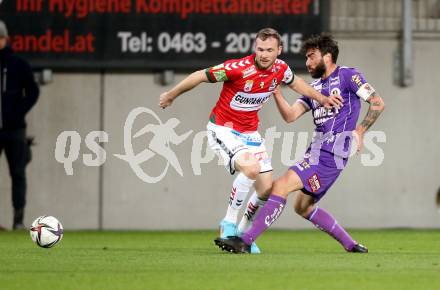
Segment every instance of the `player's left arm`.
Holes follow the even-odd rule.
[[[363,147],[363,137],[366,131],[374,124],[381,114],[385,108],[385,104],[382,98],[372,89],[371,94],[365,99],[369,104],[369,108],[367,113],[363,120],[356,128],[354,132],[354,136],[357,142],[357,152],[361,151]]]
[[[278,86],[273,93],[274,98],[276,102],[277,107],[280,113],[284,120],[288,123],[294,122],[295,121],[303,115],[310,110],[303,103],[298,101],[291,105],[290,105],[284,97],[281,91],[281,88]]]
[[[344,105],[342,103],[344,99],[339,95],[332,95],[327,97],[323,95],[312,87],[306,82],[301,78],[299,76],[295,75],[293,80],[288,86],[293,90],[301,95],[306,96],[316,101],[326,108],[329,109],[333,107],[340,108]]]

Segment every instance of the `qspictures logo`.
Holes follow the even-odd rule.
[[[190,153],[192,173],[197,176],[202,174],[202,164],[206,164],[215,160],[215,153],[209,148],[206,131],[196,132],[182,128],[181,122],[176,118],[171,118],[164,122],[159,117],[153,110],[143,107],[137,107],[128,114],[123,127],[123,144],[124,152],[112,154],[113,157],[125,162],[137,177],[147,183],[157,183],[165,177],[170,167],[181,176],[185,176],[176,150],[184,142],[188,142],[192,138],[192,144]],[[281,151],[275,151],[275,155],[280,154],[281,163],[286,166],[294,166],[295,160],[299,161],[304,157],[311,134],[307,132],[278,132],[275,126],[266,129],[263,136],[267,154],[273,157],[273,148],[277,140],[281,142]],[[62,131],[57,137],[55,149],[55,159],[62,164],[67,175],[74,175],[73,163],[78,161],[82,142],[81,135],[76,131]],[[102,144],[109,142],[109,134],[104,131],[91,131],[84,139],[85,146],[92,152],[83,154],[82,159],[84,165],[97,167],[103,165],[107,159],[107,153]],[[386,143],[386,134],[381,131],[369,131],[364,137],[364,151],[361,155],[361,163],[365,166],[380,166],[384,159],[384,153],[382,149],[377,143]],[[333,138],[329,138],[324,135],[320,136],[315,134],[312,138],[312,153],[321,151],[315,146],[321,146],[328,142],[335,142]],[[335,159],[336,166],[345,166],[341,160],[341,154],[345,158],[355,154],[355,146],[351,146],[348,152],[340,151]],[[147,171],[149,162],[154,158],[159,158],[162,162],[155,162],[155,170],[160,173],[153,174]],[[137,152],[133,143],[141,138],[148,141],[142,143],[143,149]],[[339,139],[351,137],[351,131],[339,133]],[[218,159],[217,165],[224,165],[223,160]],[[139,123],[143,123],[140,130],[134,130],[135,127],[139,127]],[[293,141],[295,134],[298,139],[295,145]],[[188,154],[179,150],[180,154]],[[146,118],[152,121],[145,122]],[[294,159],[291,158],[294,151]],[[184,132],[179,134],[175,131]]]

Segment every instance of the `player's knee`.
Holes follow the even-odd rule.
[[[293,204],[294,209],[296,213],[306,219],[310,216],[311,213],[314,209],[314,203],[313,199],[309,196],[307,196],[300,192],[297,196]]]
[[[261,167],[258,161],[253,155],[249,153],[246,153],[241,156],[235,161],[235,168],[240,171],[244,174],[249,178],[253,180],[255,180],[260,172]]]
[[[294,203],[294,209],[296,213],[304,218],[307,218],[308,216],[308,212],[307,207],[302,206],[302,204],[298,202]]]
[[[257,194],[258,198],[262,199],[263,200],[267,200],[271,194],[272,192],[272,187],[268,187],[266,190],[258,191],[258,188],[257,190]]]
[[[286,188],[286,184],[283,178],[282,178],[275,180],[272,187],[272,193],[280,196],[287,197],[288,193],[289,193],[287,189]]]
[[[243,174],[244,174],[250,179],[255,180],[260,172],[260,166],[257,161],[257,163],[253,164],[251,164],[248,166],[243,167]]]

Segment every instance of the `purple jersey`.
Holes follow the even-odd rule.
[[[290,169],[296,172],[300,178],[304,186],[303,191],[313,197],[316,203],[323,197],[339,176],[346,164],[350,153],[351,133],[356,127],[361,107],[360,98],[366,100],[375,91],[365,80],[363,76],[354,68],[342,67],[337,67],[335,71],[326,79],[318,79],[311,84],[316,90],[320,91],[323,95],[338,94],[342,96],[344,106],[339,110],[335,108],[328,110],[323,107],[317,102],[306,97],[301,97],[297,101],[303,104],[308,110],[312,110],[314,122],[316,126],[315,135],[310,146],[306,152],[303,160],[297,162]]]
[[[361,107],[360,98],[366,100],[374,91],[372,87],[368,85],[362,74],[353,68],[338,66],[334,72],[328,77],[324,79],[318,79],[311,83],[311,86],[324,95],[341,95],[343,99],[343,107],[339,110],[335,108],[327,110],[316,101],[303,96],[296,101],[301,102],[308,110],[312,110],[313,117],[316,128],[315,130],[316,134],[311,144],[311,148],[318,148],[344,158],[348,157],[350,149],[351,133],[356,127]]]

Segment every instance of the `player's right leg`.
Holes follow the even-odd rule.
[[[290,171],[296,172],[303,182],[304,186],[297,194],[294,204],[294,209],[299,215],[308,220],[319,229],[325,232],[336,240],[349,252],[369,252],[366,248],[355,241],[336,220],[329,212],[324,209],[317,206],[317,202],[324,196],[337,179],[342,170],[333,165],[333,156],[326,152],[320,152],[319,162],[310,162],[313,160],[306,157],[304,160],[297,162],[294,166],[290,167]]]

